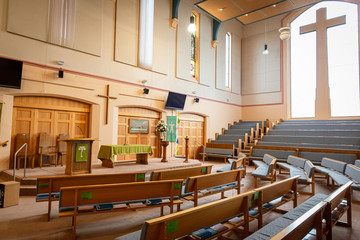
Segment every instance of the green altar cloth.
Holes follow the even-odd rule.
[[[134,154],[143,153],[141,154],[147,153],[151,155],[153,154],[153,151],[150,145],[101,145],[98,155],[98,159],[108,159],[114,162],[114,155],[127,154]]]

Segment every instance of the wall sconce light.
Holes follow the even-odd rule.
[[[194,98],[194,102],[197,103],[199,103],[199,98]]]
[[[264,46],[264,51],[261,53],[264,55],[268,55],[269,53],[266,42]]]
[[[149,89],[148,88],[144,88],[143,91],[144,96],[146,93],[146,95],[149,94]]]
[[[283,27],[278,30],[280,33],[280,39],[283,40],[288,40],[290,37],[290,27]]]
[[[63,78],[64,76],[64,72],[60,66],[60,68],[58,72],[58,78]],[[63,66],[64,65],[64,61],[57,61],[58,65]]]
[[[196,31],[195,18],[194,16],[190,16],[190,25],[188,27],[188,31],[192,33]]]

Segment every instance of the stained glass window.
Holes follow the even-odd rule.
[[[191,33],[191,51],[190,68],[190,72],[191,76],[195,79],[197,79],[198,73],[198,52],[199,30],[198,24],[199,20],[199,17],[197,13],[193,12],[191,16],[194,18],[194,23],[196,27],[196,29],[195,31]]]
[[[231,35],[228,31],[226,34],[226,50],[225,69],[225,86],[227,89],[231,89]]]

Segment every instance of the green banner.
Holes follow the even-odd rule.
[[[89,144],[87,143],[77,143],[76,146],[76,157],[75,162],[86,162],[88,159]]]
[[[177,117],[175,116],[167,116],[167,123],[168,127],[167,136],[167,141],[172,142],[176,142],[176,137],[177,121]]]

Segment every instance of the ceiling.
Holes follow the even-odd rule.
[[[236,19],[245,25],[263,20],[272,17],[286,13],[303,7],[310,6],[322,0],[205,0],[197,3],[195,5],[206,12],[214,18],[220,22],[232,19]]]

